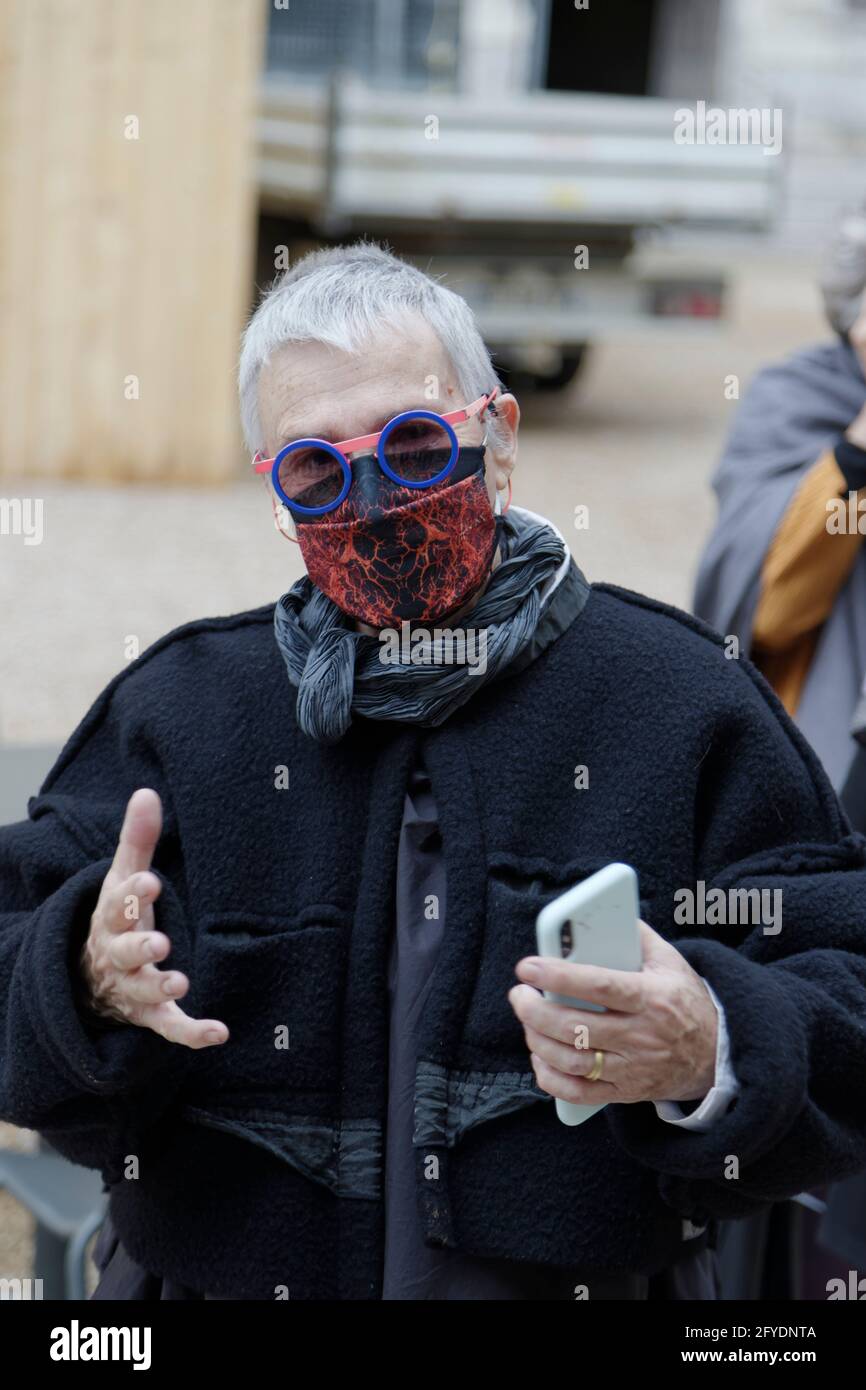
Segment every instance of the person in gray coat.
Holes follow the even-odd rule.
[[[862,543],[866,523],[866,201],[860,209],[843,218],[825,263],[820,287],[834,340],[801,350],[759,372],[744,397],[712,481],[719,505],[717,521],[700,561],[693,602],[694,612],[726,635],[736,635],[742,651],[756,662],[817,752],[856,829],[866,832],[866,552]],[[866,1176],[865,1172],[828,1189],[823,1221],[802,1217],[811,1234],[803,1233],[804,1261],[799,1287],[821,1287],[826,1264],[814,1239],[844,1260],[866,1270]],[[777,1278],[760,1268],[779,1233],[771,1238],[766,1214],[732,1234],[726,1269],[733,1297],[779,1287]],[[782,1263],[794,1243],[789,1225],[781,1236]]]

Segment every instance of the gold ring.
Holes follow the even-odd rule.
[[[596,1050],[594,1064],[586,1079],[593,1082],[600,1079],[603,1065],[604,1053],[600,1050]]]

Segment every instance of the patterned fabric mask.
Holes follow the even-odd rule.
[[[484,477],[484,446],[461,448],[454,472],[442,482],[420,490],[396,484],[384,474],[373,454],[353,461],[353,486],[341,506],[317,519],[297,523],[297,538],[311,581],[345,613],[380,630],[404,621],[437,620],[457,611],[482,585],[489,572],[497,541],[497,528]]]

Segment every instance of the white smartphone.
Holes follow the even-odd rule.
[[[638,923],[640,912],[637,874],[629,865],[612,863],[584,880],[543,908],[535,921],[539,956],[562,959],[570,963],[595,965],[618,970],[638,971],[643,967]],[[556,1112],[562,1123],[573,1126],[580,1124],[607,1104],[576,1104],[556,1098]],[[544,997],[556,1003],[597,1012],[606,1012],[604,1006],[544,990]]]

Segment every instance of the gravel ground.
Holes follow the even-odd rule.
[[[789,260],[747,261],[725,267],[735,280],[730,325],[725,332],[695,339],[669,336],[599,345],[578,384],[560,397],[525,399],[514,501],[549,517],[561,528],[589,579],[615,582],[688,607],[695,565],[714,512],[708,480],[735,403],[725,399],[724,378],[736,373],[742,388],[761,363],[826,335],[810,268]],[[230,613],[272,601],[301,573],[297,549],[276,536],[261,483],[245,477],[239,460],[237,484],[217,490],[94,487],[5,479],[3,496],[44,498],[44,540],[27,547],[20,537],[0,536],[0,744],[60,743],[66,738],[103,686],[124,665],[130,636],[143,648],[174,626],[202,616]],[[30,1257],[30,1218],[0,1193],[0,1274],[27,1274]],[[29,1144],[33,1137],[0,1125],[0,1144]],[[574,530],[574,508],[589,507],[589,530]],[[726,259],[708,254],[710,265]]]

